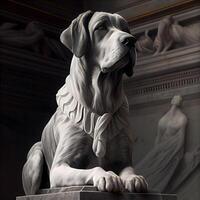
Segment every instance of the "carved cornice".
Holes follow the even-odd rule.
[[[118,12],[121,15],[128,21],[131,26],[134,25],[143,23],[148,22],[151,20],[167,15],[174,13],[176,13],[189,8],[193,8],[198,6],[200,5],[198,0],[183,0],[163,1],[159,1],[151,0],[149,1],[142,3],[144,4],[135,5],[131,7],[125,9]]]
[[[126,85],[126,89],[127,95],[132,96],[141,96],[148,95],[153,93],[166,91],[179,88],[186,87],[193,85],[197,85],[200,84],[200,68],[195,68],[193,69],[185,70],[180,72],[172,73],[161,76],[158,76],[150,78],[138,80],[133,80],[131,81],[132,87],[127,85],[127,82]]]
[[[200,17],[200,7],[198,6],[199,7],[189,8],[183,11],[185,12],[176,13],[172,14],[174,13],[169,14],[173,16],[174,20],[182,24],[189,22],[189,24],[194,21],[199,21]],[[164,16],[160,17],[159,17],[154,20],[150,20],[146,23],[140,24],[136,25],[138,24],[133,25],[133,27],[131,27],[131,30],[132,34],[139,34],[143,33],[147,30],[151,31],[152,30],[156,30],[158,27],[159,22],[163,17]]]
[[[163,102],[168,102],[173,96],[178,94],[182,95],[185,99],[192,99],[196,98],[200,99],[200,70],[192,72],[189,70],[190,71],[184,72],[185,78],[184,76],[182,77],[183,73],[177,73],[168,79],[167,76],[162,79],[156,78],[154,80],[155,84],[145,84],[140,87],[134,87],[131,89],[127,89],[126,91],[128,98],[130,106],[130,110],[137,107],[143,107],[146,105],[150,105],[151,106],[156,105]],[[153,81],[148,80],[152,83]],[[172,77],[176,77],[173,79]]]
[[[144,78],[146,76],[155,76],[156,74],[160,74],[172,72],[176,70],[183,70],[187,68],[196,67],[194,66],[199,66],[200,60],[200,43],[192,45],[190,45],[185,47],[179,48],[166,52],[163,54],[145,56],[139,57],[135,69],[134,79]]]
[[[126,79],[124,82],[126,93],[128,97],[131,108],[134,106],[144,106],[144,104],[152,104],[152,102],[156,102],[169,100],[172,96],[176,94],[180,94],[184,96],[191,97],[200,98],[200,59],[199,55],[200,53],[200,49],[199,45],[200,44],[182,48],[165,53],[165,55],[158,55],[152,58],[152,56],[149,56],[139,59],[135,71],[135,75],[130,80]]]

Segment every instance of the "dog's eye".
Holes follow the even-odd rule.
[[[107,28],[106,24],[103,23],[99,25],[95,28],[95,32],[97,30],[107,30]]]

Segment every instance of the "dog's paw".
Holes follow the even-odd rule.
[[[94,176],[93,181],[94,186],[100,191],[113,192],[123,192],[125,190],[123,184],[123,183],[120,177],[118,176],[113,172],[105,172],[104,170],[103,174],[101,171],[98,175],[98,173]]]
[[[124,180],[123,181],[124,186],[127,191],[132,192],[147,192],[148,186],[148,185],[144,177],[143,176],[135,175],[131,175]]]

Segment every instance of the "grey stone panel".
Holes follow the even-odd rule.
[[[17,197],[16,200],[177,200],[176,195],[169,194],[149,193],[125,193],[119,194],[121,193],[115,193],[101,192],[97,191],[95,187],[89,186],[75,186],[73,187],[66,187],[58,188],[46,189],[40,190],[38,195],[33,195]]]

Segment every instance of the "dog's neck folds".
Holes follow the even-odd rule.
[[[106,146],[107,140],[111,139],[119,133],[121,129],[128,126],[128,104],[126,99],[124,95],[124,100],[122,104],[115,113],[109,114],[111,113],[104,113],[103,115],[99,115],[93,112],[89,109],[80,103],[80,102],[73,94],[74,88],[70,75],[66,78],[66,82],[62,88],[58,91],[57,96],[57,102],[59,109],[61,109],[63,113],[67,115],[67,116],[74,124],[92,137],[93,137],[93,150],[97,157],[103,157],[106,152]]]

